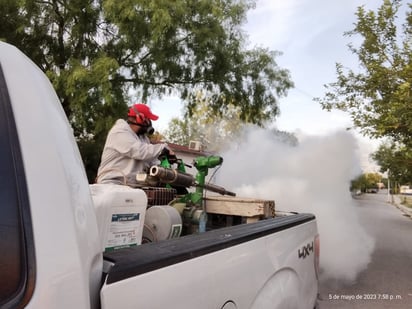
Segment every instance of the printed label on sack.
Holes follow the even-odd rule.
[[[132,213],[128,214],[112,214],[112,216],[106,247],[106,251],[110,251],[121,248],[125,247],[136,246],[138,242],[137,236],[138,232],[139,226],[140,213]]]

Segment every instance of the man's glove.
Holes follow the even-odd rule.
[[[178,163],[178,159],[177,159],[176,155],[172,155],[170,153],[168,157],[167,157],[170,164]]]
[[[166,157],[170,164],[177,163],[178,160],[176,156],[173,151],[170,150],[166,147],[164,147],[159,156],[159,160],[163,160]]]
[[[164,156],[168,157],[170,153],[170,150],[166,147],[164,147],[161,152],[159,156],[160,157],[164,157]]]

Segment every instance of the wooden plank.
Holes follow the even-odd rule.
[[[247,198],[232,197],[222,196],[214,196],[205,198],[205,202],[206,212],[209,213],[231,215],[246,217],[254,217],[258,216],[267,217],[272,216],[272,209],[274,212],[274,201],[257,199]]]
[[[248,217],[246,218],[246,222],[247,224],[256,222],[260,220],[260,217],[258,216],[254,216],[256,217]]]

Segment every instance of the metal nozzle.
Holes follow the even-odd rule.
[[[229,191],[224,188],[223,187],[212,184],[206,184],[200,187],[210,191],[218,193],[222,195],[236,196],[236,193]]]
[[[152,166],[149,172],[150,176],[156,177],[160,182],[165,183],[172,184],[178,186],[189,187],[194,185],[194,177],[191,175],[186,173],[180,172],[174,169],[166,168],[159,166]]]

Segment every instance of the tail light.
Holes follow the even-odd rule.
[[[320,257],[320,240],[319,235],[318,233],[315,237],[315,242],[314,240],[315,246],[315,257],[314,261],[315,271],[317,279],[319,279],[319,275]]]

